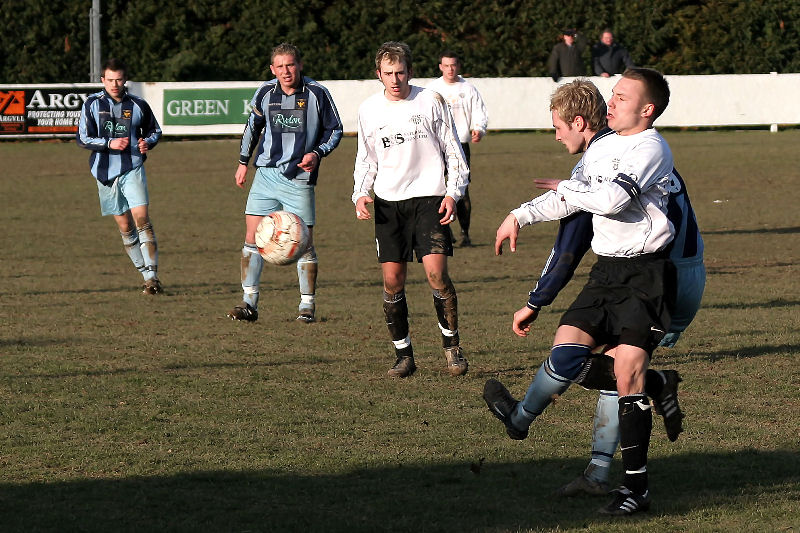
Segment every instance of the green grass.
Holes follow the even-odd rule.
[[[168,294],[144,298],[111,219],[101,218],[87,152],[68,142],[0,143],[2,259],[0,269],[0,531],[800,531],[800,439],[796,414],[800,399],[800,283],[798,277],[800,218],[800,132],[666,132],[687,184],[705,237],[708,284],[701,312],[674,350],[658,350],[653,365],[679,369],[686,430],[675,444],[668,442],[659,418],[655,420],[649,466],[654,505],[649,513],[614,522],[595,513],[606,498],[554,499],[550,493],[579,473],[587,461],[595,394],[575,386],[537,420],[527,441],[510,441],[480,399],[484,380],[499,375],[519,397],[546,354],[559,317],[586,278],[591,257],[580,267],[573,284],[539,318],[530,339],[519,339],[510,332],[511,314],[525,302],[551,246],[556,224],[524,229],[517,253],[493,256],[494,231],[509,210],[536,194],[532,177],[567,177],[576,159],[545,133],[492,134],[473,148],[473,248],[457,250],[449,265],[459,295],[461,332],[471,371],[461,379],[446,375],[430,292],[420,266],[411,264],[408,289],[412,334],[420,368],[408,381],[384,377],[394,358],[382,316],[380,271],[375,260],[371,222],[356,221],[350,197],[355,141],[350,137],[322,164],[315,235],[320,262],[317,324],[294,322],[299,297],[294,267],[264,267],[258,323],[232,323],[224,315],[240,298],[239,263],[246,192],[234,186],[237,139],[166,142],[153,151],[147,164],[153,221],[160,249],[160,275]],[[617,460],[611,477],[622,477]]]

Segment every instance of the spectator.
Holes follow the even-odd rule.
[[[548,62],[548,72],[554,82],[563,77],[583,76],[587,74],[583,57],[583,52],[587,45],[586,40],[583,36],[578,33],[576,29],[563,29],[562,34],[563,42],[558,43],[553,47]]]
[[[592,62],[594,74],[603,77],[609,77],[616,74],[621,74],[627,68],[635,66],[628,52],[625,48],[614,41],[614,35],[610,29],[606,29],[602,32],[600,41],[594,44],[591,51],[592,55]]]

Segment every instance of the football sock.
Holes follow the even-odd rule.
[[[312,245],[298,260],[297,265],[297,269],[301,298],[299,309],[301,312],[309,310],[313,313],[315,306],[315,296],[316,281],[318,269],[318,259],[314,248]]]
[[[243,291],[243,301],[255,309],[257,308],[259,296],[259,282],[263,264],[263,259],[259,253],[255,244],[245,243],[242,249],[241,262],[241,280]]]
[[[147,222],[142,226],[137,228],[138,236],[140,243],[140,249],[144,262],[146,271],[143,277],[147,280],[152,279],[157,279],[158,255],[156,238],[151,223]]]
[[[649,397],[654,398],[658,396],[662,391],[663,387],[666,382],[666,379],[661,371],[659,371],[652,369],[648,369],[645,376],[645,392]]]
[[[406,336],[404,339],[396,340],[392,340],[395,350],[396,357],[413,357],[413,349],[411,341],[410,336]]]
[[[146,278],[146,270],[144,260],[140,246],[138,233],[134,228],[127,232],[120,232],[124,247],[135,268]]]
[[[645,394],[635,394],[620,397],[618,403],[620,438],[620,446],[625,473],[623,485],[636,494],[644,494],[648,487],[647,468],[646,468],[649,443],[652,429],[652,415],[649,400]]]
[[[395,294],[390,294],[384,291],[384,304],[383,304],[385,319],[391,338],[397,348],[399,342],[403,343],[407,340],[410,346],[408,318],[408,309],[404,291],[402,290]]]
[[[456,292],[451,280],[447,279],[445,287],[441,290],[435,289],[432,291],[434,304],[436,310],[439,327],[442,333],[442,339],[443,347],[446,348],[459,345],[457,297]]]
[[[526,429],[533,421],[552,401],[554,396],[558,396],[564,393],[572,382],[570,380],[554,373],[548,366],[549,358],[539,368],[523,399],[517,406],[511,417],[512,424],[519,429]]]
[[[591,480],[599,482],[607,482],[609,475],[611,462],[619,442],[618,395],[616,391],[600,391],[593,422],[591,460],[584,472],[584,476]]]

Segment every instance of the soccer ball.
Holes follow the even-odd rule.
[[[257,227],[255,238],[255,243],[261,256],[270,264],[285,265],[295,262],[306,251],[309,241],[309,229],[299,216],[287,211],[276,211],[264,217]]]

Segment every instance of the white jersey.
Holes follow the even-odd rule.
[[[469,181],[469,172],[461,145],[454,133],[453,119],[444,100],[438,93],[412,85],[410,93],[406,99],[397,102],[387,99],[382,92],[371,96],[360,105],[358,116],[358,149],[355,164],[353,202],[364,196],[368,196],[371,188],[375,195],[385,200],[396,201],[428,196],[449,196],[458,201],[462,196]]]
[[[460,142],[466,143],[471,141],[471,131],[479,131],[483,136],[488,125],[488,115],[482,97],[476,88],[462,77],[458,76],[457,81],[451,84],[446,82],[442,76],[429,84],[427,88],[434,90],[442,95],[447,102],[454,119]]]
[[[591,245],[594,252],[599,256],[628,257],[657,252],[665,248],[674,237],[674,227],[667,217],[667,206],[673,163],[673,158],[668,144],[654,128],[633,135],[621,136],[613,132],[593,142],[573,170],[571,178],[560,183],[555,191],[549,191],[512,211],[521,226],[549,220],[557,220],[579,210],[592,213],[594,234]]]

